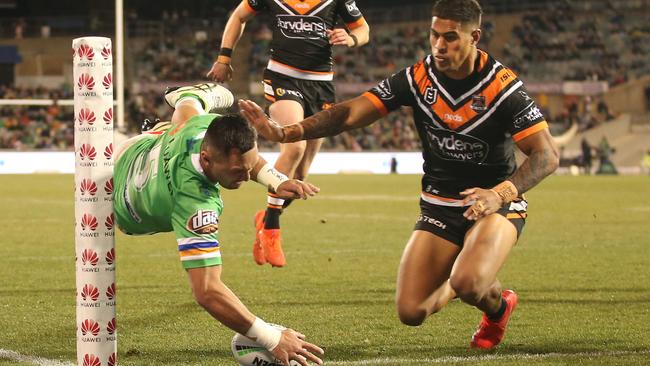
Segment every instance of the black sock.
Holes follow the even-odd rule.
[[[501,296],[499,309],[494,313],[492,314],[486,314],[489,319],[493,321],[497,321],[501,319],[503,316],[507,307],[507,304],[504,298]]]
[[[265,216],[264,229],[279,229],[280,225],[279,218],[282,212],[284,200],[280,199],[273,193],[269,191],[267,201],[267,207]]]
[[[287,208],[294,200],[295,199],[286,199],[284,203],[283,204],[283,210]]]

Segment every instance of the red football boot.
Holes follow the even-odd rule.
[[[508,321],[512,313],[516,308],[518,299],[517,294],[511,290],[506,290],[501,293],[506,304],[506,309],[500,320],[496,321],[490,320],[484,312],[479,327],[472,337],[470,345],[472,348],[487,349],[491,349],[499,344],[503,339]]]
[[[262,265],[267,263],[263,245],[262,244],[261,239],[262,231],[264,226],[265,210],[260,210],[256,212],[254,219],[255,233],[255,239],[253,247],[253,256],[255,261],[258,265]]]

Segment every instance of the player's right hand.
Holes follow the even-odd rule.
[[[318,365],[322,365],[322,360],[314,354],[324,355],[324,351],[319,347],[311,343],[305,341],[305,335],[290,329],[286,329],[282,331],[282,335],[279,343],[271,352],[275,357],[283,362],[285,366],[290,366],[290,360],[294,360],[304,366],[309,366],[308,361],[310,361]]]
[[[270,141],[277,142],[283,142],[285,134],[282,127],[276,122],[269,118],[264,112],[261,107],[251,100],[239,100],[238,104],[240,109],[240,113],[257,131],[259,135]]]
[[[276,193],[280,198],[285,199],[306,199],[315,195],[321,190],[310,183],[295,179],[291,179],[281,183],[277,188]]]
[[[220,83],[228,81],[232,79],[233,69],[231,65],[220,62],[214,62],[212,67],[210,71],[205,75],[215,81]]]

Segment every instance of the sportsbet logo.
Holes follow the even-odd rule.
[[[199,234],[211,234],[217,232],[218,228],[218,218],[216,212],[211,210],[198,210],[197,213],[190,217],[186,225],[189,232],[190,231]]]
[[[277,15],[277,26],[285,37],[295,39],[315,39],[326,38],[326,33],[327,25],[321,18],[314,16]]]

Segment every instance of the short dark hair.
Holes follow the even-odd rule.
[[[433,7],[432,16],[455,21],[465,24],[476,24],[480,26],[481,21],[482,9],[477,0],[438,0]]]
[[[210,124],[206,132],[202,145],[203,150],[208,146],[215,149],[224,155],[228,155],[232,149],[238,149],[242,154],[254,148],[257,138],[257,134],[254,128],[241,116],[237,114],[229,114],[215,117]]]

